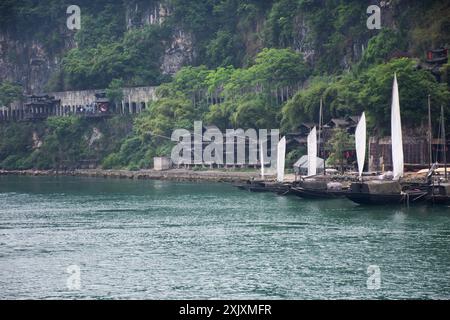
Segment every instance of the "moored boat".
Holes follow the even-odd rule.
[[[241,184],[237,184],[235,185],[238,189],[243,190],[249,191],[256,190],[261,189],[259,188],[264,188],[264,181],[259,181],[249,180],[245,183]]]
[[[289,192],[290,188],[290,184],[286,183],[271,182],[265,181],[247,181],[247,183],[243,184],[236,185],[236,187],[242,190],[244,190],[252,192],[270,192],[280,194],[285,194]]]
[[[373,205],[404,204],[408,204],[419,203],[425,201],[427,196],[427,192],[419,189],[412,189],[402,190],[401,184],[397,181],[378,181],[373,181],[352,183],[350,187],[350,191],[345,195],[348,199],[358,204]]]
[[[427,201],[432,204],[450,205],[450,184],[448,183],[442,183],[442,184],[430,186],[430,189],[427,197]]]
[[[264,161],[264,153],[263,144],[264,143],[260,142],[260,152],[261,174],[262,180],[250,180],[243,184],[237,185],[238,189],[245,190],[252,192],[271,192],[279,194],[286,194],[289,192],[291,184],[284,182],[285,159],[286,145],[286,139],[284,136],[279,142],[277,148],[277,178],[276,182],[266,181],[264,180],[265,176]]]
[[[447,161],[446,144],[447,146],[446,138],[444,110],[441,105],[441,115],[440,128],[442,144],[442,153],[444,161],[444,168],[437,168],[437,164],[433,165],[428,176],[431,180],[434,175],[438,174],[437,183],[435,179],[429,186],[429,191],[427,199],[429,203],[434,204],[450,205],[450,183],[448,182]],[[441,174],[444,174],[443,179],[439,178]]]
[[[290,193],[295,195],[301,198],[308,199],[332,199],[344,197],[349,191],[344,189],[343,190],[319,189],[307,188],[299,186],[297,187],[291,187],[290,192]]]
[[[425,200],[427,192],[419,189],[407,189],[403,190],[399,180],[404,176],[404,165],[403,144],[401,120],[399,94],[397,79],[396,73],[393,80],[392,93],[391,116],[391,143],[392,155],[393,181],[389,181],[385,180],[353,183],[350,188],[350,192],[345,196],[349,199],[358,204],[369,204],[374,205],[412,203]],[[361,125],[361,130],[355,137],[358,156],[359,175],[362,182],[362,168],[365,151],[366,138],[365,133],[365,123]]]

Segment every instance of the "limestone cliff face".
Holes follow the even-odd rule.
[[[56,52],[50,53],[43,44],[32,39],[24,40],[19,40],[13,35],[7,32],[0,31],[0,80],[7,80],[19,83],[24,87],[26,93],[38,93],[42,92],[51,75],[59,66],[61,59],[61,54],[74,46],[73,36],[69,36],[63,47]]]
[[[176,28],[172,33],[170,37],[164,41],[165,45],[165,52],[161,62],[161,73],[170,75],[174,74],[184,65],[188,64],[194,60],[194,48],[192,35],[181,28]],[[171,11],[168,5],[164,1],[160,2],[138,3],[126,7],[126,19],[127,29],[139,28],[146,25],[160,25],[170,16]]]
[[[134,28],[138,28],[143,26],[148,25],[162,24],[166,18],[170,15],[170,11],[168,7],[162,2],[150,2],[146,3],[136,3],[132,5],[127,5],[125,14],[126,20],[126,26],[128,30]]]
[[[167,45],[161,66],[162,74],[175,74],[183,65],[188,64],[195,59],[193,42],[191,34],[186,32],[182,29],[178,29],[173,33],[172,38],[168,40],[168,45]]]
[[[0,81],[5,80],[21,83],[25,89],[26,93],[39,93],[45,91],[45,86],[51,76],[60,66],[62,58],[67,51],[77,46],[74,37],[75,33],[67,29],[65,25],[61,25],[60,34],[64,41],[59,41],[59,47],[50,52],[44,44],[33,39],[21,40],[11,31],[0,29]],[[195,61],[197,48],[194,35],[180,27],[175,27],[163,42],[165,49],[164,54],[159,62],[162,73],[170,75],[176,73],[183,65],[187,65]],[[172,15],[168,0],[149,0],[147,1],[134,1],[125,6],[125,25],[127,30],[135,28],[140,28],[146,25],[152,25],[161,24]],[[293,29],[296,36],[290,46],[298,52],[302,53],[307,61],[314,63],[320,53],[318,48],[311,39],[312,29],[301,12],[295,17]],[[365,39],[346,39],[345,52],[339,56],[340,67],[347,69],[361,58],[367,45],[370,35]],[[266,17],[262,15],[256,20],[256,25],[240,31],[243,35],[247,56],[252,57],[264,46],[260,37],[256,36],[263,29]],[[395,15],[391,8],[390,1],[374,1],[383,8],[382,10],[383,26],[396,27]]]
[[[19,83],[23,86],[27,94],[44,92],[51,75],[59,69],[63,54],[76,46],[75,33],[69,30],[63,25],[59,31],[63,40],[61,46],[52,52],[47,49],[44,44],[38,41],[24,37],[19,37],[9,30],[0,30],[0,81],[6,80]],[[173,32],[169,39],[165,40],[165,53],[160,62],[162,73],[167,74],[174,74],[184,65],[192,61],[194,53],[192,35],[180,28]],[[170,14],[168,7],[162,2],[138,3],[132,6],[126,6],[125,19],[126,29],[139,28],[146,25],[161,24]]]

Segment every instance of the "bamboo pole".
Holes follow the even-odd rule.
[[[431,113],[431,97],[432,96],[428,95],[428,129],[429,153],[429,166],[431,170],[432,164],[432,132]]]
[[[443,147],[444,165],[445,175],[445,179],[447,182],[447,176],[448,178],[447,171],[447,153],[446,132],[445,128],[444,109],[442,105],[441,107],[441,112],[442,130]]]

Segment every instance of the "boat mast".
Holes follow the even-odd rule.
[[[428,133],[429,151],[429,166],[431,170],[432,164],[432,131],[431,112],[431,97],[432,96],[428,95]]]
[[[444,113],[444,109],[442,105],[441,106],[441,116],[442,134],[443,148],[443,152],[445,176],[445,180],[447,181],[447,157],[446,146],[447,148],[446,137],[445,124]]]

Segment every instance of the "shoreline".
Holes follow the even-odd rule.
[[[108,169],[78,169],[67,171],[53,170],[36,170],[30,169],[28,170],[0,170],[0,176],[36,176],[59,177],[78,177],[123,179],[138,180],[154,180],[182,182],[205,182],[228,183],[244,183],[250,180],[257,180],[261,178],[258,170],[246,172],[211,170],[197,171],[185,169],[172,169],[161,171],[153,170],[149,169],[136,171]],[[405,174],[403,181],[405,183],[424,183],[424,178],[413,173]],[[349,175],[333,176],[331,181],[344,182],[348,183],[358,180],[353,176]],[[285,182],[293,182],[296,177],[292,174],[285,174]],[[265,182],[276,182],[276,176],[266,176]],[[326,179],[330,177],[317,176],[318,179]]]
[[[121,170],[87,169],[77,169],[69,171],[47,170],[0,170],[0,176],[40,176],[55,177],[59,176],[76,177],[107,178],[138,180],[159,180],[191,182],[210,182],[241,183],[253,179],[257,179],[260,177],[259,172],[242,172],[207,170],[209,171],[197,171],[182,169],[172,169],[163,171],[149,170],[141,170],[137,171]]]

